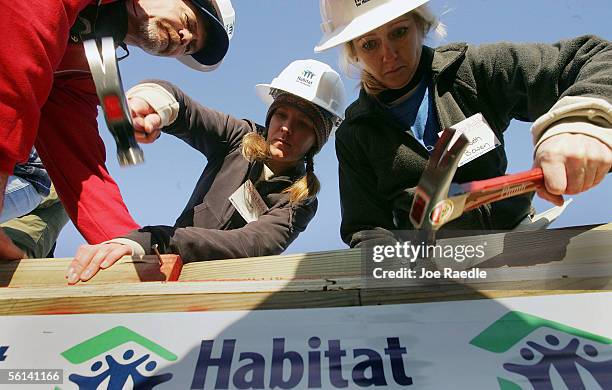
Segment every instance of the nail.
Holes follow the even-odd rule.
[[[104,260],[101,264],[101,268],[105,268],[104,269],[110,266],[109,262],[106,260]]]

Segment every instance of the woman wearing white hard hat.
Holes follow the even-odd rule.
[[[173,226],[148,226],[103,244],[82,246],[75,257],[68,275],[69,283],[90,279],[100,268],[106,268],[125,255],[154,254],[155,248],[161,253],[178,253],[185,262],[221,259],[252,257],[279,254],[304,230],[316,213],[319,184],[314,172],[313,158],[325,144],[332,130],[342,120],[344,107],[344,87],[339,75],[326,64],[313,60],[294,61],[269,84],[256,85],[256,93],[269,105],[264,127],[247,120],[238,119],[202,106],[193,101],[178,88],[166,82],[157,80],[142,83],[132,88],[127,94],[139,142],[153,142],[162,131],[181,139],[207,156],[207,164],[186,207]]]
[[[534,165],[543,168],[546,187],[538,192],[542,197],[560,205],[563,201],[562,194],[576,194],[597,185],[612,166],[612,56],[612,47],[609,41],[591,36],[562,41],[554,45],[504,43],[478,46],[453,44],[433,49],[422,44],[431,29],[444,36],[444,28],[427,7],[427,0],[321,0],[323,38],[314,50],[319,51],[342,45],[342,62],[360,70],[361,88],[359,99],[347,108],[346,117],[336,134],[336,149],[339,163],[342,215],[341,236],[352,247],[368,242],[394,241],[392,230],[411,227],[407,213],[417,184],[440,132],[480,112],[497,138],[503,142],[503,133],[511,119],[535,121],[532,129],[535,146]],[[522,195],[483,206],[446,225],[447,228],[495,229],[512,229],[532,213],[531,196]],[[462,182],[499,176],[505,173],[507,162],[503,147],[497,147],[458,168],[454,182]]]

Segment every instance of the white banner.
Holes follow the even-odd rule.
[[[361,307],[262,311],[1,317],[0,325],[0,388],[93,389],[335,389],[379,388],[450,389],[612,389],[612,292],[538,297]],[[63,370],[53,385],[52,371]]]

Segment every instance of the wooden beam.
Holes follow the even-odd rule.
[[[161,266],[158,256],[147,256],[137,259],[129,257],[124,257],[111,267],[96,274],[87,284],[103,284],[147,281],[164,281],[177,280],[183,263],[178,255],[163,255]],[[6,261],[0,262],[0,287],[32,287],[41,286],[68,287],[65,274],[72,260],[70,257],[60,259],[26,259],[15,261]]]
[[[357,249],[342,250],[273,256],[186,263],[183,268],[178,281],[223,280],[282,280],[305,279],[320,279],[357,276],[361,274],[361,251]]]
[[[467,285],[459,284],[419,286],[383,289],[372,289],[362,288],[360,280],[312,281],[260,281],[238,282],[220,281],[210,282],[161,282],[113,284],[111,289],[108,285],[90,285],[84,284],[67,288],[36,287],[30,288],[6,288],[0,290],[0,315],[61,314],[141,312],[179,312],[225,310],[250,310],[331,307],[427,302],[524,296],[592,292],[612,289],[610,278],[595,278],[587,281],[584,288],[576,289],[573,283],[552,285],[546,280],[546,289],[537,281],[509,282],[505,284],[475,284]],[[600,287],[597,291],[591,287]]]
[[[478,266],[487,271],[487,278],[483,280],[460,280],[424,283],[420,280],[401,280],[399,285],[384,284],[373,286],[362,277],[362,252],[356,249],[294,255],[201,262],[185,264],[178,282],[133,283],[135,280],[114,284],[109,288],[100,277],[95,283],[83,283],[76,286],[50,285],[47,280],[41,280],[37,286],[29,285],[25,281],[9,285],[22,287],[0,289],[0,314],[7,315],[84,313],[147,312],[274,309],[370,305],[494,298],[551,294],[577,293],[612,290],[612,232],[610,225],[602,227],[585,227],[527,234],[513,233],[461,238],[459,243],[487,240],[493,248],[489,257],[465,266]],[[99,274],[122,273],[120,264]],[[64,263],[60,269],[60,278],[63,282]],[[444,266],[433,262],[433,268]]]

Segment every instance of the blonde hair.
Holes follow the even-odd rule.
[[[314,172],[313,152],[311,151],[304,157],[306,166],[306,174],[299,179],[293,182],[291,186],[285,189],[282,193],[288,193],[290,202],[294,203],[302,201],[316,196],[320,189],[320,183]],[[250,132],[243,137],[242,144],[242,154],[248,161],[259,161],[264,162],[272,157],[269,144],[262,135],[256,132]]]
[[[340,67],[347,76],[360,79],[359,86],[365,90],[369,95],[375,95],[387,89],[387,88],[370,73],[358,64],[358,60],[353,42],[348,40],[342,47],[339,62]],[[447,36],[446,26],[438,20],[438,18],[434,15],[426,4],[424,4],[402,16],[412,16],[417,24],[421,27],[423,38],[429,34],[433,28],[437,38],[443,38]],[[357,69],[358,75],[354,74]]]

